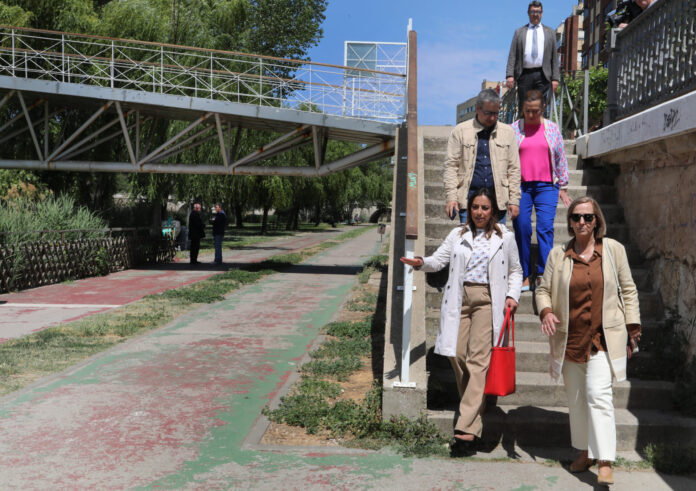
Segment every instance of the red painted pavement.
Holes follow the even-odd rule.
[[[343,230],[334,229],[326,231],[306,233],[260,243],[237,250],[223,250],[224,265],[220,266],[202,263],[195,267],[188,264],[188,259],[147,268],[125,270],[104,276],[45,286],[14,293],[0,295],[0,343],[24,335],[55,325],[67,322],[108,310],[113,307],[127,304],[140,299],[147,295],[160,293],[165,290],[189,285],[225,271],[228,267],[259,262],[279,254],[291,253],[317,244],[339,235]],[[211,256],[201,256],[202,260],[212,260]],[[26,304],[36,304],[35,308]]]

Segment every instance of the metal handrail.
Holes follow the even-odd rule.
[[[609,62],[609,83],[606,125],[696,89],[696,67],[693,56],[696,45],[694,30],[696,26],[696,0],[659,0],[621,30],[612,30],[609,34],[610,57]]]
[[[203,48],[61,32],[0,26],[0,75],[141,91],[285,108],[387,122],[400,123],[405,115],[406,74],[402,73],[367,69]]]

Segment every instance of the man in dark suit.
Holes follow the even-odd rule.
[[[531,1],[528,7],[529,24],[516,30],[512,39],[506,71],[506,85],[511,90],[517,81],[520,114],[526,92],[533,89],[540,90],[548,100],[550,87],[555,93],[560,77],[559,59],[556,50],[555,30],[541,24],[543,9],[541,1]]]
[[[190,247],[190,264],[198,264],[198,255],[200,248],[200,242],[203,237],[205,237],[204,225],[200,214],[201,210],[201,203],[194,203],[193,208],[189,216],[189,237],[191,242]]]

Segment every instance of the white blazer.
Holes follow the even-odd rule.
[[[423,258],[424,264],[420,269],[425,272],[436,272],[450,264],[449,276],[442,299],[440,325],[434,352],[448,357],[456,357],[456,351],[463,293],[463,286],[466,268],[473,252],[473,235],[469,229],[462,235],[463,226],[459,226],[451,231],[433,255]],[[499,224],[503,233],[502,239],[495,231],[491,237],[488,264],[488,270],[492,307],[493,343],[497,342],[504,319],[504,311],[506,296],[519,301],[523,273],[520,265],[518,251],[514,234],[503,225]]]

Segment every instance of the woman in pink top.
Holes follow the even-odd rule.
[[[553,246],[554,232],[554,221],[559,197],[567,207],[571,201],[567,193],[568,177],[567,161],[562,136],[557,125],[543,118],[544,100],[541,91],[534,90],[527,92],[523,107],[524,120],[515,121],[512,125],[518,140],[521,171],[521,197],[518,217],[513,221],[524,277],[522,291],[530,289],[530,267],[532,224],[531,220],[532,208],[536,210],[536,231],[539,248],[536,272],[538,279],[543,274],[547,256]]]

